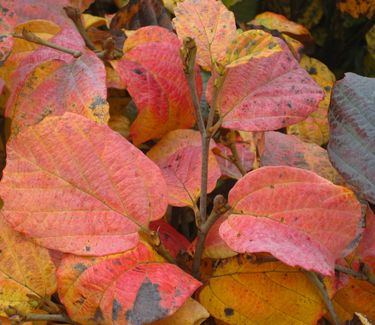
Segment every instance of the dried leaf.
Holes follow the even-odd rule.
[[[3,64],[8,57],[12,50],[13,46],[13,38],[11,34],[16,23],[16,19],[14,9],[14,0],[3,0],[0,6],[0,63]]]
[[[361,16],[365,16],[369,19],[370,19],[374,16],[375,10],[375,4],[373,0],[340,0],[337,2],[337,6],[340,11],[350,14],[351,16],[355,18],[359,18]]]
[[[165,184],[159,168],[140,151],[120,135],[112,131],[106,126],[101,126],[79,115],[67,113],[60,117],[49,117],[36,126],[30,127],[8,144],[8,157],[0,192],[4,202],[3,212],[7,220],[15,229],[32,237],[38,244],[52,249],[84,255],[103,255],[124,251],[135,246],[138,241],[138,227],[147,227],[150,221],[160,219],[164,213],[167,205]]]

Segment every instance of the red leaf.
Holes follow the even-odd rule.
[[[83,115],[101,123],[106,123],[109,117],[108,108],[108,104],[106,101],[106,88],[105,71],[103,63],[98,59],[94,53],[90,51],[86,51],[84,55],[68,64],[61,60],[56,60],[46,61],[31,70],[34,64],[30,65],[26,64],[23,69],[15,73],[17,82],[13,88],[12,95],[8,100],[5,115],[13,120],[11,127],[14,135],[23,129],[28,126],[38,123],[50,114],[55,115],[61,115],[68,111]],[[25,78],[21,73],[29,71]]]
[[[157,256],[146,246],[141,243],[138,247],[121,255],[110,256],[99,258],[88,257],[68,256],[63,260],[58,270],[58,288],[59,296],[67,309],[69,316],[74,320],[83,324],[94,323],[119,325],[124,324],[142,324],[154,321],[168,316],[175,312],[198,287],[202,284],[174,265],[163,263],[161,258]]]
[[[263,167],[249,173],[234,185],[229,194],[229,204],[233,207],[234,211],[220,227],[220,234],[230,248],[241,253],[268,252],[287,264],[293,266],[297,265],[309,270],[313,270],[326,275],[333,274],[335,260],[340,257],[345,249],[355,238],[357,234],[358,224],[361,218],[361,208],[353,193],[344,187],[337,186],[315,174],[305,170],[289,167]]]
[[[101,126],[76,114],[67,113],[61,117],[49,117],[36,126],[30,127],[8,144],[8,157],[0,192],[4,202],[3,212],[7,220],[16,230],[33,237],[38,244],[52,249],[84,255],[102,255],[124,251],[135,246],[138,241],[138,226],[148,227],[149,221],[161,218],[166,208],[166,186],[158,167],[140,151],[121,136],[105,126]]]
[[[278,129],[305,119],[310,113],[318,108],[318,104],[323,97],[323,92],[305,70],[301,68],[289,50],[276,51],[270,55],[264,55],[260,48],[255,47],[252,53],[251,47],[246,49],[243,59],[229,53],[229,57],[234,56],[236,61],[228,66],[222,81],[222,85],[216,102],[223,119],[223,127],[245,131],[264,131]],[[206,91],[213,93],[212,80]],[[213,98],[209,92],[208,98]],[[250,59],[246,58],[250,55]]]
[[[146,154],[160,167],[167,184],[168,190],[168,201],[171,206],[194,206],[196,201],[200,197],[201,185],[201,137],[198,131],[186,129],[182,129],[169,132]],[[210,149],[208,161],[208,182],[207,189],[208,193],[214,190],[217,181],[220,176],[220,169],[214,155]]]
[[[290,135],[286,135],[279,132],[270,131],[265,133],[265,138],[264,147],[261,151],[261,166],[288,166],[301,168],[310,170],[338,185],[344,185],[345,182],[332,165],[329,160],[327,151],[316,144],[303,142],[298,137]]]
[[[175,258],[180,252],[184,252],[188,250],[190,243],[187,239],[174,228],[165,221],[163,220],[158,220],[150,223],[150,229],[158,233],[161,241],[164,247],[166,247],[169,252]]]
[[[368,206],[366,216],[366,227],[363,233],[362,239],[358,247],[358,255],[366,262],[370,262],[375,264],[375,215],[371,208]],[[375,273],[375,267],[374,270]]]
[[[172,130],[192,127],[195,123],[195,115],[190,93],[183,69],[179,53],[180,44],[176,36],[161,27],[152,26],[139,29],[126,41],[136,46],[126,53],[123,59],[112,63],[133,99],[138,109],[138,116],[131,126],[130,131],[133,142],[137,145],[151,139],[160,138],[165,134]],[[165,36],[163,41],[155,40],[154,35],[157,31]],[[197,77],[198,94],[201,92],[201,79]],[[147,35],[151,35],[149,42],[144,41]],[[152,28],[156,32],[151,32]]]

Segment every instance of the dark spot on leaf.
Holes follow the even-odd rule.
[[[331,90],[331,86],[326,86],[323,88],[327,91],[330,91]]]
[[[276,45],[276,43],[270,42],[268,46],[268,49],[271,49],[275,47]]]
[[[231,308],[225,308],[224,311],[225,315],[228,316],[232,316],[234,314],[234,310]]]
[[[89,246],[85,246],[85,251],[89,252],[91,249],[91,247]]]
[[[91,110],[95,110],[99,107],[106,104],[106,100],[100,96],[96,96],[93,101],[89,106],[89,107]]]
[[[287,106],[290,108],[292,108],[292,103],[289,101],[288,100]]]
[[[97,306],[93,320],[94,322],[99,323],[103,322],[104,321],[104,317],[102,312],[99,306],[98,308]]]
[[[158,284],[153,284],[147,277],[142,284],[138,292],[134,303],[133,308],[128,310],[125,315],[126,319],[130,324],[135,325],[142,325],[145,323],[153,322],[166,316],[169,312],[169,310],[160,306],[161,299]]]
[[[308,71],[308,73],[313,75],[318,73],[317,72],[317,71],[315,67],[310,67]]]
[[[85,264],[81,263],[76,263],[78,264],[75,264],[73,268],[81,273],[85,271],[87,268]]]
[[[139,75],[143,74],[141,73],[143,72],[139,69],[134,69],[133,72]]]
[[[118,315],[119,313],[122,309],[122,305],[115,299],[113,300],[112,309],[112,320],[115,321],[118,319]]]

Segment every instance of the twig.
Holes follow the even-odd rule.
[[[76,58],[80,57],[82,54],[81,52],[76,50],[70,49],[54,43],[52,43],[39,37],[33,33],[24,29],[23,29],[21,34],[14,33],[12,36],[16,38],[23,39],[27,41],[41,45],[52,48],[71,55]]]
[[[27,316],[26,314],[24,320],[25,322],[30,321],[43,321],[60,322],[72,324],[78,324],[73,321],[66,315],[62,314],[28,314]]]
[[[375,277],[370,274],[370,272],[365,272],[368,270],[365,268],[364,272],[359,272],[355,271],[350,268],[340,265],[335,265],[335,270],[339,272],[347,274],[357,279],[364,281],[366,281],[375,286]]]
[[[175,264],[177,264],[176,261],[162,243],[159,236],[158,232],[152,231],[147,228],[142,228],[140,231],[141,235],[143,235],[148,243],[163,257],[170,263]]]
[[[232,155],[232,161],[237,168],[243,176],[246,174],[246,171],[242,163],[237,150],[236,144],[235,142],[231,142],[229,145]]]
[[[76,8],[69,6],[65,7],[64,8],[64,9],[67,15],[74,23],[78,31],[84,40],[87,47],[92,50],[96,52],[98,51],[95,45],[91,40],[88,35],[82,23],[80,11]]]
[[[203,252],[204,248],[204,243],[208,233],[211,227],[216,221],[220,216],[229,211],[230,207],[226,203],[226,201],[222,195],[217,195],[214,200],[214,206],[212,211],[207,219],[198,230],[196,249],[195,251],[193,263],[193,274],[198,280],[200,277],[200,265]]]
[[[340,322],[337,315],[332,302],[329,296],[325,286],[324,284],[314,272],[308,271],[303,271],[304,273],[310,280],[319,290],[321,294],[327,308],[330,313],[335,324],[336,325],[340,325]]]

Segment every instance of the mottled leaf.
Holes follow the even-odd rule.
[[[312,42],[312,37],[309,31],[302,25],[289,20],[285,16],[270,12],[263,12],[255,17],[250,23],[251,24],[257,26],[263,26],[270,30],[276,30],[280,32],[290,36],[302,42]]]
[[[30,127],[8,144],[7,163],[0,189],[0,195],[4,201],[3,212],[8,222],[17,230],[33,237],[38,244],[52,249],[84,255],[102,255],[124,251],[136,245],[138,241],[138,230],[140,226],[147,227],[149,222],[161,218],[166,208],[166,186],[158,167],[141,152],[120,135],[105,126],[101,126],[79,115],[67,113],[60,117],[49,117],[36,126]]]
[[[365,229],[363,233],[361,241],[358,247],[358,254],[364,262],[373,261],[375,262],[375,215],[371,208],[369,206],[367,209],[365,221],[366,221]]]
[[[3,0],[0,5],[0,63],[2,64],[8,57],[12,50],[13,44],[13,38],[11,34],[16,23],[16,19],[14,9],[14,0]]]
[[[332,102],[329,113],[329,120],[331,136],[328,146],[328,152],[331,162],[349,184],[355,187],[370,202],[375,203],[375,134],[375,79],[362,77],[352,73],[347,73],[344,78],[336,83],[333,93]]]
[[[131,126],[130,133],[133,142],[137,145],[151,139],[160,138],[171,130],[192,127],[195,123],[195,115],[190,93],[184,73],[179,53],[180,43],[175,35],[160,27],[151,26],[140,29],[130,36],[127,41],[136,46],[127,52],[121,60],[112,62],[115,69],[119,74],[122,81],[126,86],[138,109],[138,116]],[[155,31],[159,31],[163,35],[167,35],[164,41],[154,41]],[[147,34],[144,29],[152,30],[150,42],[144,42]],[[197,83],[198,93],[201,94],[201,80],[197,76]]]
[[[271,131],[265,133],[264,146],[261,150],[261,166],[288,166],[301,168],[310,170],[338,185],[344,185],[344,181],[329,161],[327,151],[316,144],[303,142],[297,137],[276,132]]]
[[[288,49],[281,50],[277,39],[262,31],[248,31],[238,37],[245,46],[243,51],[237,47],[230,48],[228,52],[229,64],[223,77],[218,77],[218,83],[222,85],[218,94],[216,104],[223,119],[223,127],[245,131],[262,131],[278,129],[305,119],[311,112],[317,109],[318,104],[323,97],[323,92],[300,66]],[[212,99],[213,86],[211,81],[211,87],[208,87],[208,98]],[[264,50],[266,45],[269,50]]]
[[[221,1],[213,0],[187,0],[178,4],[175,10],[176,17],[174,21],[179,38],[182,39],[186,37],[190,37],[194,39],[197,45],[198,50],[197,55],[197,63],[206,69],[210,69],[215,62],[223,63],[225,56],[226,49],[229,44],[236,35],[236,26],[233,13],[228,10]]]
[[[160,240],[163,245],[169,252],[175,259],[178,254],[187,251],[190,243],[185,237],[169,224],[163,220],[158,220],[150,223],[150,229],[158,233]]]
[[[14,136],[26,127],[38,123],[49,115],[61,115],[68,111],[83,115],[92,119],[100,123],[107,123],[109,116],[106,98],[105,69],[103,64],[93,52],[88,52],[70,64],[60,60],[53,60],[43,63],[35,68],[19,86],[14,89],[12,95],[8,101],[5,113],[5,117],[12,119],[11,129]]]
[[[285,263],[292,266],[300,266],[308,270],[313,270],[325,275],[333,274],[335,260],[341,256],[346,248],[356,238],[358,225],[361,218],[361,207],[354,194],[346,188],[335,185],[312,172],[302,169],[283,166],[277,167],[263,167],[249,173],[234,185],[229,194],[229,203],[233,208],[233,212],[229,217],[220,227],[220,235],[231,249],[241,253],[268,252]]]
[[[331,94],[335,79],[334,74],[330,71],[326,65],[315,59],[307,56],[303,56],[299,64],[307,71],[317,84],[321,87],[324,92],[324,99],[320,102],[317,110],[313,112],[304,120],[294,125],[289,126],[287,129],[288,134],[298,135],[302,140],[315,143],[319,145],[322,145],[328,142],[329,138],[328,113],[328,109],[330,104]]]
[[[344,12],[349,14],[355,18],[359,18],[361,16],[365,16],[369,19],[370,19],[374,16],[375,12],[375,4],[373,0],[340,0],[337,2],[337,6],[340,11]]]
[[[53,294],[56,289],[55,268],[50,258],[47,250],[37,245],[11,229],[4,220],[3,216],[0,215],[0,310],[0,316],[6,316],[5,310],[12,307],[22,313],[27,313],[32,311],[36,307],[31,304],[31,300],[28,295],[34,295],[42,297],[47,297]]]
[[[193,207],[200,195],[201,177],[201,137],[198,131],[186,129],[181,129],[170,132],[161,139],[147,154],[160,168],[166,181],[168,189],[168,201],[171,206],[189,206]],[[209,194],[215,187],[217,181],[221,174],[220,169],[215,156],[210,149],[208,164],[208,184],[207,189]]]
[[[153,325],[200,325],[210,316],[206,309],[199,303],[195,299],[189,298],[175,313],[168,317],[159,321],[153,323],[149,325]]]
[[[198,281],[174,265],[165,263],[147,246],[140,243],[136,248],[122,254],[97,258],[93,257],[82,257],[71,255],[64,258],[58,270],[58,290],[59,296],[67,309],[69,316],[74,320],[83,324],[106,324],[121,325],[126,324],[139,325],[157,320],[168,316],[175,312],[200,285]]]
[[[290,267],[278,262],[272,262],[261,264],[252,263],[243,256],[230,259],[219,265],[206,285],[199,294],[199,300],[212,316],[233,325],[241,324],[245,325],[262,324],[315,324],[321,316],[324,310],[324,304],[320,297],[320,293],[300,269]]]

